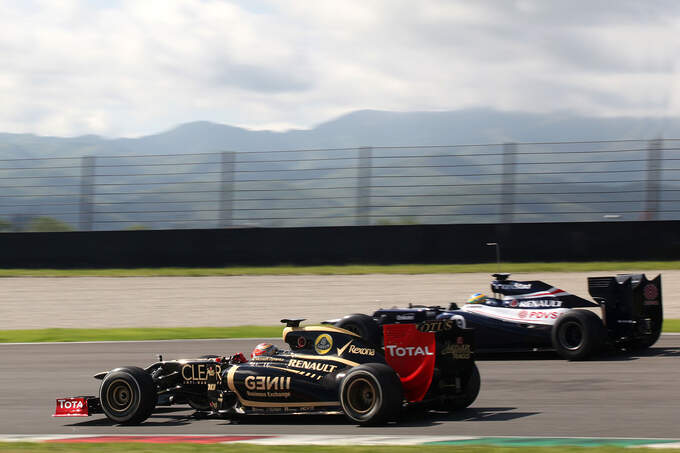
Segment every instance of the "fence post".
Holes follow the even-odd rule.
[[[372,165],[372,147],[359,147],[357,182],[357,200],[356,207],[357,225],[370,225],[370,207],[371,187]]]
[[[649,141],[647,156],[646,187],[646,200],[644,216],[643,220],[657,220],[659,207],[660,193],[662,182],[662,161],[663,139],[658,139]]]
[[[95,192],[95,168],[96,164],[94,156],[83,156],[81,162],[80,196],[79,215],[79,229],[82,231],[91,231],[93,228],[94,211],[93,204]]]
[[[502,194],[502,200],[500,208],[501,216],[501,223],[512,223],[514,219],[515,199],[515,166],[517,150],[517,143],[503,143],[503,149],[502,184],[501,188]]]
[[[221,180],[219,222],[219,228],[224,228],[233,226],[233,198],[234,180],[235,152],[221,152]]]

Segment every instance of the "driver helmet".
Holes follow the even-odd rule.
[[[467,303],[472,304],[482,304],[486,302],[487,298],[485,294],[481,293],[473,293],[469,298],[467,302]]]
[[[251,354],[251,358],[262,356],[273,356],[280,350],[272,344],[268,343],[259,343],[254,349]]]

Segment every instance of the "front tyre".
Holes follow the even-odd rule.
[[[403,399],[402,387],[399,378],[392,368],[385,364],[377,363],[369,363],[352,368],[347,373],[340,386],[339,397],[344,414],[352,422],[364,426],[384,424],[392,417],[396,417],[400,412]]]
[[[556,351],[562,358],[573,361],[586,359],[599,352],[605,340],[605,331],[601,320],[595,313],[585,310],[572,310],[560,316],[553,327],[551,334],[551,338],[553,346]]]
[[[141,368],[135,367],[125,367],[113,370],[106,375],[100,387],[100,401],[103,411],[110,420],[122,424],[139,424],[148,418],[154,410],[158,400],[156,387],[151,376]]]

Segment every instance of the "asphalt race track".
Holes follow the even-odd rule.
[[[510,358],[487,357],[478,362],[482,377],[482,387],[479,399],[468,409],[454,414],[417,412],[406,415],[399,424],[373,428],[362,428],[346,423],[342,416],[275,416],[252,417],[234,422],[226,420],[193,420],[188,417],[193,411],[161,407],[144,425],[128,427],[112,425],[102,414],[87,418],[52,418],[56,396],[97,395],[99,382],[90,377],[95,373],[123,365],[145,366],[154,361],[157,353],[162,353],[165,359],[184,358],[212,353],[249,352],[257,340],[232,340],[62,344],[0,344],[0,434],[47,434],[60,433],[83,434],[257,434],[409,435],[542,436],[582,436],[664,438],[678,437],[677,417],[680,412],[680,336],[664,335],[654,347],[642,354],[632,356],[619,354],[585,362],[564,362],[551,354],[515,355]]]

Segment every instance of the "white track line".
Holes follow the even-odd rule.
[[[492,441],[498,438],[534,441],[549,439],[572,440],[577,441],[588,440],[633,441],[648,441],[651,443],[643,444],[627,445],[628,448],[642,447],[649,448],[678,448],[680,441],[674,438],[625,438],[562,436],[556,437],[522,436],[479,436],[441,435],[432,436],[418,435],[357,435],[353,436],[321,435],[291,435],[269,434],[245,435],[233,434],[226,437],[243,437],[243,440],[226,441],[218,443],[245,443],[263,445],[405,445],[421,445],[426,443],[439,442],[477,441],[481,444],[488,440]],[[37,442],[81,439],[106,437],[127,439],[138,437],[142,439],[150,437],[176,438],[181,442],[183,438],[220,438],[226,436],[219,434],[190,434],[184,435],[170,434],[41,434],[39,435],[0,435],[0,442]]]

